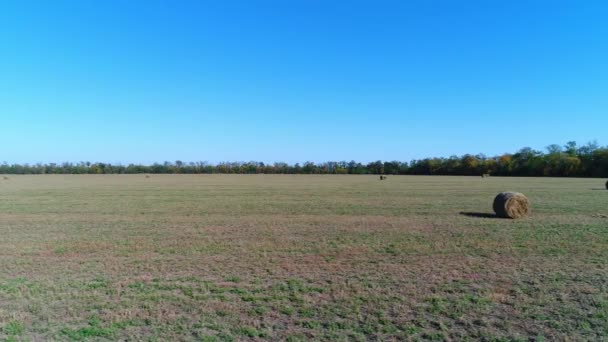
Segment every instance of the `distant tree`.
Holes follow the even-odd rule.
[[[479,161],[475,156],[469,155],[468,154],[463,156],[461,160],[462,172],[463,175],[478,175],[480,174]]]
[[[552,144],[546,147],[546,148],[549,154],[558,154],[562,152],[562,148],[560,145],[554,144]]]
[[[601,147],[595,140],[580,147],[575,141],[570,141],[562,146],[555,144],[547,146],[547,154],[525,147],[512,154],[505,154],[494,157],[488,157],[482,154],[474,155],[468,154],[446,158],[429,158],[413,160],[409,163],[396,161],[383,161],[379,160],[365,164],[354,161],[328,161],[317,165],[312,162],[306,162],[303,166],[298,163],[292,165],[282,162],[267,164],[258,161],[242,162],[223,162],[213,165],[206,162],[193,162],[187,163],[177,160],[173,163],[167,161],[162,164],[155,163],[151,165],[130,164],[126,166],[118,164],[82,162],[76,164],[68,162],[61,163],[11,164],[4,162],[0,165],[0,173],[25,174],[69,174],[178,173],[245,173],[292,174],[296,173],[317,174],[380,174],[463,175],[473,175],[488,174],[504,176],[521,176],[608,177],[608,147]]]
[[[577,153],[577,143],[574,141],[568,141],[564,147],[564,152],[570,156],[575,156]]]
[[[372,162],[367,164],[367,169],[373,174],[384,174],[384,164],[381,162],[383,161],[377,160],[379,161]]]

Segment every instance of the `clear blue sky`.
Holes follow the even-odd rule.
[[[608,144],[608,1],[381,1],[280,0],[204,1],[6,1],[0,2],[0,161],[21,162],[103,161],[117,163],[168,161],[258,161],[396,160],[469,153],[500,154],[526,146],[541,149],[550,144],[597,139],[600,144]]]

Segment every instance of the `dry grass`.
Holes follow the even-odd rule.
[[[0,338],[16,340],[233,340],[256,339],[285,340],[381,340],[544,339],[597,340],[608,336],[608,232],[606,228],[606,192],[592,190],[597,180],[571,179],[507,179],[495,177],[482,182],[478,177],[391,177],[389,182],[377,182],[377,176],[208,176],[156,175],[152,177],[110,175],[106,176],[15,176],[0,186]],[[534,215],[518,221],[494,219],[491,214],[493,196],[506,188],[526,192],[534,206]],[[464,211],[480,215],[460,215]]]

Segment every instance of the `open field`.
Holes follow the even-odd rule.
[[[0,181],[0,340],[192,340],[215,341],[253,339],[290,340],[479,340],[511,340],[546,339],[595,340],[608,338],[608,217],[608,194],[601,179],[506,178],[391,176],[380,182],[376,176],[162,175],[49,176],[8,176]],[[497,219],[490,216],[493,197],[504,189],[524,192],[532,203],[532,217],[520,220]]]

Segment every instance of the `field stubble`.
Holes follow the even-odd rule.
[[[107,175],[103,176],[13,176],[0,184],[0,337],[9,340],[241,340],[246,339],[321,340],[456,340],[600,339],[608,337],[608,220],[600,214],[607,214],[608,192],[591,190],[603,184],[593,179],[508,178],[393,176],[381,183],[376,176],[166,175]],[[520,221],[492,218],[492,200],[499,191],[520,191],[530,198],[533,215]]]

